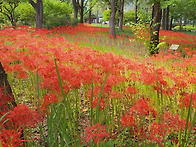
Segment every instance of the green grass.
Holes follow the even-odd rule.
[[[130,36],[133,37],[133,33],[130,29],[124,28],[123,27],[123,32],[119,32],[118,28],[115,28],[117,36],[118,35],[122,35],[122,34],[126,36],[126,37]]]
[[[196,32],[184,31],[173,31],[175,32],[179,32],[191,35],[195,35],[196,37]]]
[[[128,37],[129,36],[133,37],[133,33],[130,29],[124,28],[123,27],[123,32],[119,32],[119,29],[118,31],[119,27],[115,27],[116,34],[118,35],[122,35],[122,34]],[[109,25],[95,24],[92,25],[96,27],[109,28]]]

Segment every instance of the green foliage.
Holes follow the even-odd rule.
[[[15,13],[15,10],[19,4],[20,0],[0,0],[0,12],[2,16],[3,14],[3,19],[2,19],[4,23],[7,23],[8,20],[12,25],[15,25],[16,20],[17,22],[17,17]]]
[[[16,13],[18,14],[18,18],[19,22],[17,23],[24,25],[33,25],[35,22],[35,11],[33,7],[28,3],[27,2],[24,2],[20,3],[18,7],[16,9]]]
[[[151,14],[152,12],[145,8],[140,8],[138,11],[138,19],[139,23],[144,24],[149,24],[151,19]]]
[[[124,15],[124,24],[131,23],[129,22],[134,22],[135,20],[135,11],[127,11],[129,12],[125,12]]]
[[[111,9],[107,9],[109,10],[105,10],[103,13],[103,21],[109,21],[110,19]],[[118,15],[118,13],[116,13],[115,16],[115,21],[117,21]]]
[[[171,6],[171,12],[170,10],[172,17],[175,19],[173,20],[179,21],[180,18],[183,18],[189,20],[195,21],[196,19],[196,8],[195,10],[196,4],[196,0],[187,0],[185,1],[181,0],[183,1],[176,0],[172,0],[173,2]]]
[[[183,29],[187,31],[196,30],[196,27],[195,27],[188,25],[187,26],[183,26]],[[180,30],[180,26],[176,26],[175,25],[174,30]]]
[[[44,21],[44,27],[48,28],[52,28],[54,25],[54,27],[57,26],[65,25],[69,22],[71,21],[71,16],[70,16],[72,12],[72,7],[70,3],[57,1],[58,0],[48,0],[44,2],[44,18],[43,23]]]
[[[110,17],[111,10],[109,9],[107,10],[105,10],[103,14],[103,21],[109,21]]]
[[[1,23],[5,22],[3,21],[5,17],[4,16],[4,15],[0,13],[0,23]]]

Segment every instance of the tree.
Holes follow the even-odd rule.
[[[92,8],[91,4],[91,0],[89,0],[89,8],[90,6],[89,11],[89,24],[91,24],[92,20],[91,19],[92,12],[91,8],[92,10],[91,6]]]
[[[124,0],[119,0],[119,32],[122,32],[123,30],[123,21],[124,7]]]
[[[74,11],[74,19],[78,19],[78,15],[79,7],[79,0],[72,0],[72,3]]]
[[[71,20],[71,14],[73,9],[72,8],[70,4],[71,3],[58,1],[51,0],[47,0],[46,2],[45,0],[43,7],[44,5],[44,11],[43,26],[49,29],[53,28],[54,27],[60,26],[68,24],[70,24]]]
[[[16,7],[16,11],[18,18],[18,23],[25,25],[34,25],[35,23],[35,11],[34,9],[29,2],[21,2],[17,8]]]
[[[125,24],[128,23],[133,22],[134,24],[135,20],[135,11],[132,10],[132,11],[125,12],[124,15],[124,19],[123,19]]]
[[[43,1],[41,0],[36,0],[36,2],[32,1],[34,0],[29,0],[30,4],[32,5],[35,10],[36,14],[36,27],[38,28],[42,28],[43,26]]]
[[[80,23],[83,23],[84,11],[84,0],[81,0],[79,7],[80,9],[79,8],[80,12],[79,10],[80,14]]]
[[[137,16],[138,10],[138,0],[135,0],[135,23],[138,23],[138,14]]]
[[[112,38],[116,38],[115,25],[115,16],[117,8],[116,10],[116,6],[115,2],[116,4],[115,0],[110,0],[111,11],[110,18],[110,23],[109,21],[110,27],[110,34],[114,37]]]
[[[153,1],[152,12],[152,21],[150,25],[150,53],[151,55],[159,53],[159,47],[158,49],[159,39],[159,32],[160,28],[161,20],[162,13],[161,4],[159,0],[155,0]]]
[[[17,106],[17,105],[14,98],[10,85],[7,79],[7,74],[6,74],[4,69],[1,63],[0,61],[0,119],[3,114],[1,113],[4,113]]]
[[[166,11],[166,23],[165,21],[166,24],[165,29],[168,30],[169,30],[169,18],[170,8],[168,4]]]
[[[11,22],[12,26],[15,26],[16,24],[17,18],[15,14],[15,9],[18,7],[20,0],[0,0],[0,13],[4,15],[6,18],[7,16],[7,19]]]
[[[162,18],[162,29],[165,30],[166,28],[166,9],[165,8],[161,11],[163,11]]]

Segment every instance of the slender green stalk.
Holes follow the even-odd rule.
[[[188,133],[187,140],[185,146],[188,146],[189,141],[191,132],[193,128],[194,124],[195,126],[196,117],[196,113],[195,111],[194,115],[191,125],[190,129]]]
[[[91,125],[90,123],[91,127],[93,123],[93,110],[92,106],[93,96],[94,84],[93,85],[94,82],[92,80],[92,88],[91,86],[92,89],[91,94],[90,107],[90,111],[91,121]]]
[[[58,68],[57,64],[55,59],[54,59],[56,70],[58,77],[59,82],[61,89],[64,101],[67,109],[66,109],[70,120],[72,120],[71,117],[72,119],[73,115],[71,115],[71,109],[69,103],[68,105],[68,100],[66,99],[66,95],[65,95],[63,87],[62,82]]]
[[[186,136],[187,138],[187,132],[188,128],[189,118],[191,114],[191,108],[192,98],[192,94],[194,93],[191,93],[191,96],[189,106],[187,118],[186,123],[185,130],[184,137],[182,141],[182,147],[184,147],[186,144],[187,142],[188,144],[187,140]]]
[[[100,100],[102,96],[103,92],[106,82],[107,78],[109,74],[109,71],[108,71],[104,82],[100,93],[99,92],[99,97],[98,102],[96,108],[96,122],[94,123],[98,123],[99,112],[99,108],[98,110],[99,106]]]

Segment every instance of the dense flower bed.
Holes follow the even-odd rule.
[[[64,131],[70,142],[83,145],[101,144],[112,143],[118,145],[117,141],[124,143],[146,145],[156,144],[163,146],[167,144],[174,145],[179,145],[190,144],[187,138],[194,139],[187,135],[193,127],[196,111],[195,109],[196,105],[196,58],[195,51],[196,41],[195,36],[191,36],[167,31],[161,31],[161,36],[166,36],[163,40],[170,44],[176,43],[181,45],[187,55],[184,59],[179,51],[169,52],[165,55],[161,54],[146,58],[129,58],[110,52],[103,52],[95,50],[91,47],[82,46],[75,42],[69,42],[65,36],[70,35],[70,37],[76,35],[81,37],[102,36],[109,40],[108,29],[98,28],[90,26],[80,25],[75,27],[68,26],[55,28],[51,30],[42,29],[38,30],[26,26],[22,26],[16,29],[8,28],[0,31],[0,60],[8,75],[18,105],[6,115],[7,111],[0,111],[1,116],[5,115],[0,122],[0,138],[2,146],[19,146],[23,144],[36,141],[36,136],[32,129],[50,118],[53,113],[53,109],[57,109],[62,102],[66,106],[64,114],[68,122],[66,126],[74,129],[69,132],[65,126]],[[41,135],[38,139],[49,143],[50,140],[45,141],[40,129],[38,130]],[[0,104],[4,106],[3,100],[7,98],[0,93],[1,99]],[[49,130],[49,126],[45,126],[45,131]],[[57,144],[62,142],[54,139]],[[123,39],[121,35],[117,40]],[[72,141],[73,137],[78,141]],[[45,135],[46,138],[51,135]],[[55,114],[54,116],[62,114]]]

